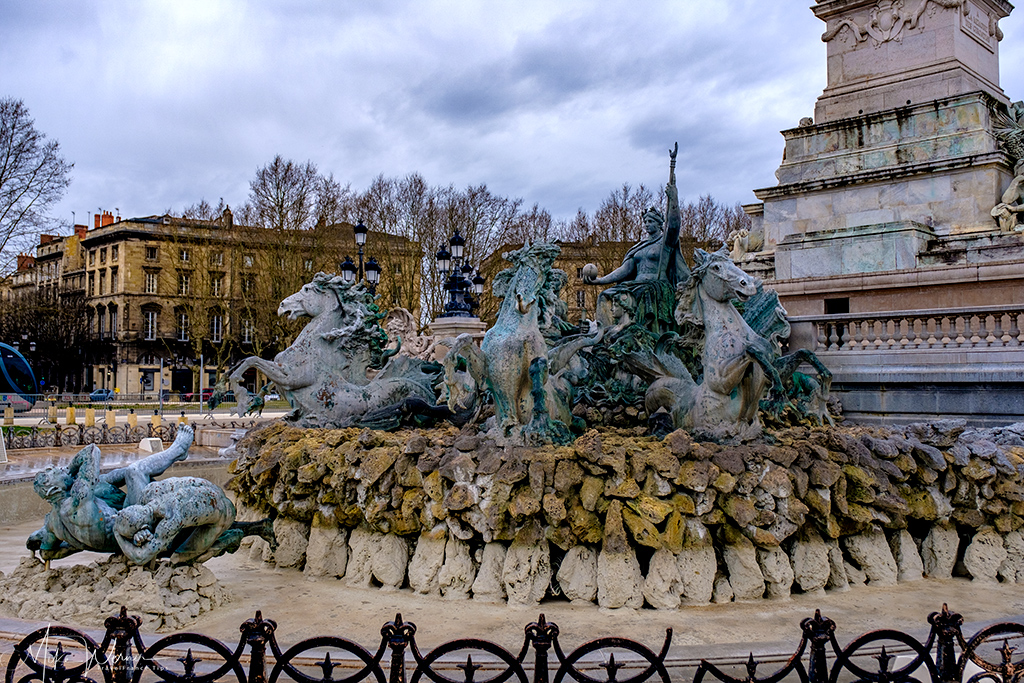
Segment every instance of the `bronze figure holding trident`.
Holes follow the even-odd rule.
[[[596,266],[588,265],[584,270],[584,281],[589,284],[615,285],[599,295],[596,320],[603,325],[614,325],[610,302],[614,299],[619,302],[631,301],[634,309],[633,320],[643,325],[657,335],[674,329],[675,288],[689,279],[689,271],[679,247],[679,233],[682,222],[676,185],[675,170],[678,147],[677,142],[670,152],[670,166],[669,181],[665,189],[667,200],[667,220],[654,206],[643,215],[643,224],[649,236],[628,250],[620,267],[602,277],[596,277]]]

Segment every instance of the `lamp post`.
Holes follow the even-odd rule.
[[[438,318],[453,317],[471,317],[478,306],[478,297],[482,294],[485,280],[478,271],[474,272],[474,268],[464,261],[465,240],[456,229],[448,243],[449,251],[443,246],[436,254],[437,269],[445,280],[444,289],[448,294],[448,300],[445,305],[444,312]]]
[[[369,230],[360,219],[353,229],[358,251],[358,267],[347,254],[339,267],[344,281],[349,284],[365,280],[367,287],[371,294],[375,295],[376,287],[380,280],[382,269],[374,257],[370,257],[364,265],[364,250]]]

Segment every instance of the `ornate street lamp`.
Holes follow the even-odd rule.
[[[448,295],[448,300],[440,317],[473,317],[473,312],[478,306],[478,301],[475,297],[482,294],[485,280],[476,270],[476,276],[472,277],[474,270],[467,262],[463,264],[465,244],[465,240],[456,229],[448,244],[450,252],[443,247],[436,253],[437,270],[446,279],[443,286]]]
[[[353,228],[354,236],[358,251],[357,255],[358,261],[358,267],[353,263],[350,257],[346,256],[345,261],[339,266],[345,282],[350,283],[365,281],[371,294],[375,295],[376,287],[380,280],[382,269],[374,257],[370,257],[368,262],[364,263],[364,247],[367,242],[369,230],[360,219]]]
[[[340,266],[341,273],[344,282],[351,284],[356,281],[356,274],[357,270],[355,265],[349,256],[347,254],[344,261]]]

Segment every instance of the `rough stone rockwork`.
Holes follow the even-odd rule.
[[[11,575],[0,574],[0,609],[19,618],[58,623],[73,623],[85,626],[102,626],[106,617],[117,612],[122,606],[142,618],[141,628],[145,630],[174,631],[189,625],[200,615],[221,605],[230,598],[210,570],[202,565],[173,565],[160,560],[153,569],[131,565],[124,556],[112,556],[103,560],[84,565],[53,567],[48,571],[35,557],[24,557]]]
[[[262,515],[276,509],[279,550],[274,558],[262,547],[257,555],[306,572],[309,577],[337,577],[356,587],[409,588],[426,595],[534,605],[549,594],[608,608],[651,606],[660,609],[733,600],[784,599],[792,592],[816,592],[962,575],[981,582],[1024,580],[1024,424],[989,430],[968,430],[961,421],[941,421],[890,429],[859,427],[794,428],[772,433],[762,442],[733,446],[696,442],[682,430],[661,439],[626,430],[590,431],[566,446],[502,447],[466,428],[384,433],[365,430],[299,430],[278,423],[249,434],[239,445],[232,486],[246,509]]]

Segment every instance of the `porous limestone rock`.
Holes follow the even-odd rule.
[[[1007,552],[1007,556],[999,570],[999,576],[1008,583],[1024,583],[1024,535],[1019,531],[1011,531],[1004,539],[1004,546]]]
[[[867,582],[868,578],[865,572],[849,562],[844,563],[845,572],[849,586],[864,586]]]
[[[369,543],[371,556],[371,572],[374,578],[382,584],[380,589],[386,591],[399,590],[405,581],[409,555],[409,547],[404,538],[393,534],[378,534],[373,534]]]
[[[898,574],[897,566],[883,531],[876,528],[872,528],[858,535],[844,538],[843,545],[849,556],[865,574],[870,584],[877,586],[896,586]]]
[[[598,555],[598,605],[603,608],[614,609],[623,607],[638,609],[643,605],[643,578],[638,560],[632,548],[628,547],[617,552],[603,548]]]
[[[740,536],[735,538],[733,543],[728,543],[723,546],[722,554],[728,571],[728,579],[736,601],[761,599],[764,595],[765,591],[764,576],[758,563],[756,551],[752,543],[744,537]]]
[[[306,554],[306,558],[303,574],[310,579],[322,577],[339,577],[344,576],[346,570],[348,555],[348,539],[349,531],[345,529],[339,529],[335,524],[328,524],[326,519],[318,513],[314,518],[310,531]]]
[[[829,577],[826,587],[831,590],[839,592],[844,592],[849,590],[849,578],[846,568],[847,565],[844,560],[842,550],[839,545],[838,541],[831,539],[825,543],[828,548],[830,571]]]
[[[831,567],[829,560],[829,549],[815,529],[806,529],[793,543],[791,550],[791,558],[794,576],[794,580],[801,590],[806,593],[819,593],[823,591],[830,577]]]
[[[357,527],[351,531],[349,538],[349,551],[345,577],[345,583],[351,587],[362,588],[371,587],[373,575],[373,533],[364,527]]]
[[[949,522],[933,525],[923,542],[921,551],[924,573],[930,578],[947,579],[952,577],[952,572],[957,560],[960,540],[956,530]]]
[[[715,588],[715,580],[717,569],[717,563],[714,550],[710,542],[703,544],[694,544],[684,547],[677,557],[677,569],[680,579],[683,604],[699,605],[706,604],[711,601]],[[731,587],[729,591],[731,602],[732,596]]]
[[[417,541],[416,547],[408,567],[408,578],[410,586],[416,593],[427,595],[437,595],[440,589],[439,576],[440,569],[444,562],[444,555],[447,537],[443,526],[433,531],[422,534]]]
[[[502,576],[506,554],[506,548],[502,543],[492,542],[485,544],[480,553],[480,560],[475,579],[472,586],[473,599],[483,602],[503,602],[506,598]]]
[[[1007,558],[1008,554],[1002,538],[993,527],[983,527],[975,535],[965,551],[963,561],[966,568],[974,581],[986,583],[997,583],[997,577],[1000,566]]]
[[[785,551],[778,547],[768,549],[758,548],[756,552],[758,563],[767,586],[766,598],[774,599],[789,599],[791,588],[794,578],[794,572]]]
[[[48,572],[35,557],[23,557],[17,568],[8,575],[0,575],[0,607],[22,619],[40,620],[100,627],[106,617],[118,612],[121,606],[140,617],[142,629],[163,631],[180,629],[193,623],[198,616],[216,608],[228,600],[228,595],[209,568],[199,565],[174,565],[159,559],[152,568],[130,565],[124,557],[115,555],[87,565],[52,566]]]
[[[279,516],[273,523],[274,532],[277,542],[277,547],[273,554],[274,561],[278,567],[287,568],[301,568],[305,560],[305,556],[310,530],[309,525],[297,520]]]
[[[923,578],[924,566],[916,544],[912,536],[906,529],[901,529],[894,532],[889,540],[891,550],[897,565],[899,583],[919,580]]]
[[[563,595],[574,604],[585,604],[593,602],[597,595],[597,555],[594,550],[585,546],[574,546],[566,552],[556,577],[561,588]]]
[[[725,575],[718,575],[714,581],[714,585],[712,601],[716,604],[725,604],[733,601],[734,597],[734,592],[728,579]]]
[[[643,583],[642,592],[647,604],[656,609],[675,609],[679,607],[682,590],[682,583],[677,564],[677,557],[670,551],[664,548],[655,552],[650,561],[648,571]]]
[[[447,599],[468,599],[476,575],[476,571],[469,545],[465,542],[451,536],[446,543],[444,563],[440,569],[438,579],[442,595]]]
[[[522,541],[517,538],[508,548],[502,569],[502,581],[510,606],[535,606],[545,596],[551,577],[550,553],[547,541],[542,539],[537,542]]]

